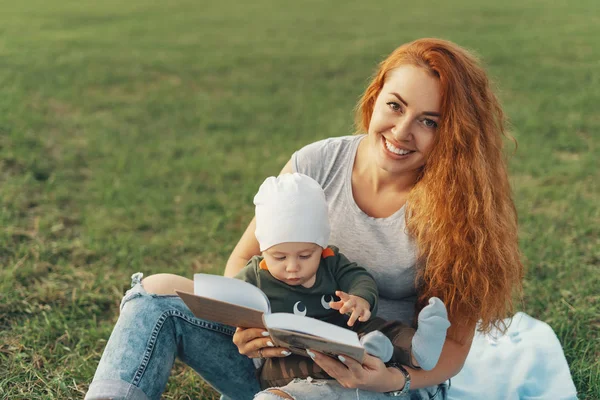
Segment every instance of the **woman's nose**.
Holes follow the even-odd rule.
[[[411,121],[407,118],[402,118],[393,126],[391,131],[393,138],[399,142],[405,141],[409,141],[412,135],[411,130]]]

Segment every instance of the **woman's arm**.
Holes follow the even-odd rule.
[[[260,248],[255,235],[256,223],[255,218],[253,218],[235,247],[230,256],[225,267],[224,276],[229,277],[234,277],[247,263],[250,258],[260,254]],[[279,174],[291,173],[293,172],[291,160],[289,160]]]
[[[224,276],[229,277],[234,277],[248,262],[254,255],[259,255],[260,253],[259,245],[254,234],[256,226],[255,218],[253,218],[235,247],[230,256],[225,267]]]

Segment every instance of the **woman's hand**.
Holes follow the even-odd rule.
[[[238,347],[239,353],[247,356],[251,358],[260,358],[285,357],[291,354],[289,351],[284,348],[274,346],[273,342],[268,333],[264,329],[256,328],[243,328],[237,327],[233,339],[233,343]]]
[[[313,360],[328,374],[339,382],[343,387],[350,388],[355,388],[377,392],[385,392],[399,390],[404,386],[403,378],[389,371],[385,365],[379,358],[366,354],[362,364],[355,360],[348,357],[339,356],[339,361],[318,352],[311,350],[310,351],[314,356]]]
[[[336,291],[335,294],[341,299],[335,302],[333,301],[329,303],[331,308],[337,310],[342,314],[351,313],[347,325],[352,327],[357,319],[362,322],[368,321],[371,315],[370,309],[370,305],[368,301],[358,296],[348,294],[342,291]]]

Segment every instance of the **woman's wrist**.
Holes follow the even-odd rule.
[[[391,374],[391,378],[388,380],[389,384],[387,389],[382,392],[388,392],[401,391],[404,387],[406,383],[406,379],[403,373],[398,369],[394,367],[388,367],[387,370]]]

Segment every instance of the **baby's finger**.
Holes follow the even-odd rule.
[[[344,301],[339,300],[341,301],[335,301],[329,302],[329,306],[333,309],[338,310],[343,306],[344,302]]]
[[[343,300],[348,300],[350,297],[351,296],[347,293],[340,290],[336,290],[335,293],[336,296]]]
[[[359,318],[360,314],[356,309],[352,312],[352,313],[347,323],[348,326],[353,326],[357,319]]]
[[[340,314],[344,314],[350,311],[354,308],[355,304],[355,303],[353,299],[349,299],[351,300],[345,302],[343,306],[339,309]]]
[[[345,292],[341,291],[337,291],[335,292],[336,296],[340,297],[340,299],[347,301],[349,298],[350,300],[350,295],[349,295]]]
[[[370,310],[364,310],[360,317],[359,316],[359,321],[364,322],[369,320],[371,315],[371,314]]]

